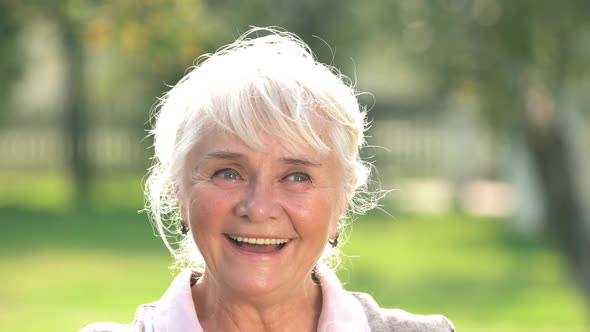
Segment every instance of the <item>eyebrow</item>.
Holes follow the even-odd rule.
[[[248,159],[245,155],[239,153],[223,151],[214,151],[206,155],[206,159],[218,159],[231,160]],[[289,165],[305,166],[314,167],[320,167],[321,165],[320,163],[314,162],[306,159],[285,157],[287,158],[281,158],[282,162]]]
[[[319,167],[322,165],[319,163],[313,162],[308,160],[295,158],[282,158],[282,160],[285,164],[303,166],[315,167]]]
[[[223,151],[216,151],[214,152],[209,153],[206,155],[206,159],[224,159],[229,160],[246,159],[245,155],[238,153],[229,152]]]

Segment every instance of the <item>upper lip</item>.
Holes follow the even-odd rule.
[[[291,238],[287,236],[267,235],[248,234],[238,233],[225,233],[225,235],[232,237],[239,237],[267,239],[289,239]]]
[[[225,234],[231,239],[236,241],[253,243],[260,244],[276,244],[285,243],[291,240],[287,237],[268,236],[258,235],[253,235],[231,234]]]

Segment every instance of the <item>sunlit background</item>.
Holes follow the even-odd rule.
[[[335,65],[353,81],[372,121],[365,157],[377,166],[375,178],[383,189],[396,189],[383,200],[383,210],[355,220],[344,248],[344,266],[338,273],[348,289],[369,292],[383,305],[421,313],[443,313],[455,323],[458,331],[512,332],[523,331],[588,331],[590,294],[590,173],[585,169],[590,162],[590,2],[586,0],[552,1],[514,0],[259,0],[28,1],[0,0],[0,265],[0,331],[72,331],[94,321],[130,322],[137,305],[157,300],[172,279],[171,258],[150,227],[143,209],[142,178],[150,164],[149,114],[160,95],[179,80],[197,57],[232,41],[250,26],[281,26],[303,37],[321,61]]]

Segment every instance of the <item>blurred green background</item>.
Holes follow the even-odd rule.
[[[0,0],[0,224],[0,331],[73,331],[93,321],[131,322],[136,305],[157,300],[172,279],[171,258],[150,227],[143,209],[143,175],[150,164],[151,140],[146,138],[151,108],[168,86],[176,83],[199,56],[232,41],[250,26],[281,26],[303,37],[321,61],[338,66],[364,94],[359,97],[368,108],[372,124],[366,158],[374,161],[380,186],[394,191],[383,201],[383,209],[355,221],[348,235],[340,277],[348,289],[369,292],[383,305],[421,313],[443,313],[462,331],[588,331],[590,313],[590,174],[585,170],[590,158],[590,94],[590,3],[586,0],[553,1],[467,0],[323,0],[249,0],[103,1],[95,0],[29,1]]]

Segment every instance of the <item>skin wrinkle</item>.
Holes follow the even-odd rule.
[[[182,209],[190,222],[195,241],[207,263],[203,276],[193,288],[193,297],[200,321],[205,330],[218,330],[311,331],[316,329],[322,303],[320,289],[311,279],[311,270],[315,265],[329,237],[335,233],[341,211],[338,200],[332,198],[341,196],[342,169],[335,155],[324,155],[311,151],[295,155],[288,152],[275,137],[262,136],[268,148],[262,152],[249,147],[236,138],[218,133],[206,137],[191,150],[188,163],[198,176],[192,176],[185,191],[190,197]],[[222,234],[252,232],[256,234],[271,234],[291,240],[280,254],[280,260],[254,261],[253,267],[239,257],[227,256],[226,248],[229,242]],[[239,174],[237,180],[214,179],[217,169],[234,168]],[[301,172],[309,174],[313,182],[294,182],[286,177]],[[220,187],[215,181],[221,181]],[[289,322],[288,328],[283,322]]]
[[[237,153],[230,152],[224,151],[215,151],[207,154],[204,158],[207,159],[223,159],[230,160],[243,159],[247,159],[247,156]],[[323,166],[320,163],[300,158],[285,157],[280,159],[284,164],[296,165],[314,167],[319,167]]]
[[[191,180],[186,178],[186,169],[183,165],[187,159],[188,151],[212,130],[220,130],[237,136],[253,148],[264,149],[265,142],[261,140],[261,133],[279,137],[283,144],[293,152],[310,147],[317,151],[336,155],[344,169],[344,178],[338,198],[352,212],[362,214],[376,205],[380,194],[369,191],[365,184],[370,168],[359,160],[358,151],[364,144],[363,134],[366,124],[366,109],[359,105],[353,83],[334,66],[319,63],[308,46],[295,35],[271,28],[253,28],[234,42],[221,48],[215,53],[202,56],[184,77],[161,98],[152,117],[156,120],[153,130],[155,150],[154,163],[146,184],[146,195],[150,216],[167,247],[175,258],[174,268],[203,267],[205,263],[190,236],[182,238],[181,229],[172,225],[180,225],[184,201],[179,200],[178,196],[187,197],[182,191]],[[335,268],[338,264],[338,248],[325,247],[321,262]],[[343,215],[340,224],[344,227],[352,220]],[[181,190],[172,190],[177,185]]]

